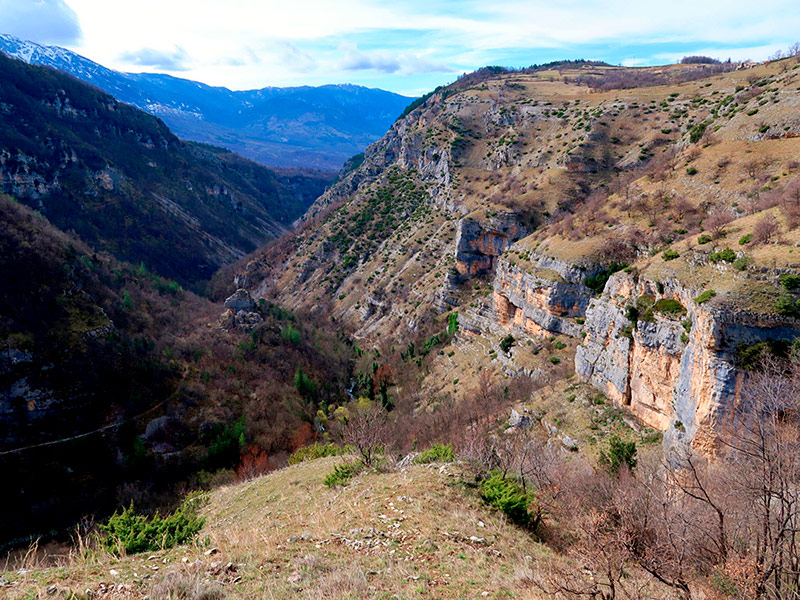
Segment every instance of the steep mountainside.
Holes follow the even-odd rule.
[[[160,74],[140,73],[121,73],[104,67],[63,48],[40,45],[0,33],[0,51],[29,63],[57,68],[94,85],[118,99],[162,118],[173,131],[183,138],[222,146],[266,165],[338,169],[348,157],[360,152],[383,134],[411,99],[391,92],[352,85],[305,86],[292,88],[268,87],[256,90],[235,91]]]
[[[85,242],[125,260],[140,263],[186,285],[198,287],[221,266],[233,261],[284,231],[322,191],[331,178],[326,172],[273,171],[219,148],[182,142],[159,120],[65,74],[0,56],[0,191],[10,194],[45,214],[58,228],[75,231]]]
[[[218,481],[231,480],[250,447],[262,464],[276,465],[310,436],[314,410],[308,402],[332,403],[344,397],[351,350],[340,339],[269,303],[256,304],[245,293],[218,305],[183,290],[176,282],[94,251],[79,240],[54,228],[45,217],[0,193],[0,362],[0,467],[8,480],[3,492],[4,513],[0,516],[0,549],[18,536],[39,535],[71,527],[85,514],[104,515],[132,501],[143,507],[169,504],[185,486],[206,485],[213,472]]]
[[[800,215],[800,65],[794,57],[748,69],[729,65],[677,65],[637,70],[571,62],[516,72],[486,68],[430,95],[367,151],[363,163],[317,201],[293,239],[249,261],[235,281],[260,295],[331,316],[361,338],[406,361],[425,339],[425,351],[439,347],[419,364],[426,397],[461,396],[465,383],[483,368],[509,376],[562,377],[564,352],[577,352],[574,371],[653,427],[667,431],[666,440],[688,441],[711,454],[717,438],[742,409],[741,382],[759,355],[785,351],[800,331],[796,298]],[[430,335],[456,310],[460,327],[453,341]]]

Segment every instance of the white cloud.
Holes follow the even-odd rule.
[[[189,67],[181,76],[238,89],[276,85],[353,81],[397,89],[401,85],[415,88],[426,74],[441,73],[438,81],[451,80],[458,73],[501,60],[503,56],[531,57],[527,64],[538,62],[542,55],[570,54],[583,45],[592,45],[589,54],[616,62],[615,47],[671,44],[757,48],[771,46],[786,46],[800,36],[800,13],[794,0],[764,0],[757,6],[742,0],[674,0],[664,3],[623,0],[496,0],[490,3],[485,0],[297,0],[166,0],[65,0],[79,16],[84,35],[81,44],[71,43],[71,48],[107,66],[124,70],[152,70],[138,54],[144,49],[184,48],[186,55],[172,62],[161,60],[160,71]],[[35,3],[40,0],[0,0],[0,5]],[[736,51],[720,50],[711,54],[736,57]],[[754,51],[746,54],[755,59],[768,56]],[[63,4],[63,0],[46,0],[51,4]],[[642,56],[640,65],[654,57]],[[610,51],[604,55],[602,47],[607,44]]]
[[[64,45],[77,43],[81,37],[81,30],[77,14],[62,0],[0,0],[0,33],[8,33],[24,39],[30,39],[47,44],[59,44]]]
[[[189,69],[184,62],[189,58],[186,52],[182,47],[177,47],[173,50],[165,51],[161,51],[150,48],[144,48],[134,51],[126,52],[121,55],[119,60],[133,65],[150,68],[168,71],[185,71]]]

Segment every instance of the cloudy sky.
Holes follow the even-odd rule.
[[[62,45],[104,65],[123,71],[155,71],[235,89],[350,82],[412,95],[420,94],[483,65],[523,66],[566,58],[600,59],[615,64],[642,65],[672,62],[687,54],[703,54],[725,59],[764,59],[800,38],[800,4],[795,0],[671,0],[667,2],[564,0],[191,0],[0,0],[0,31],[45,44]]]

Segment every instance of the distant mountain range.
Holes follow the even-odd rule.
[[[199,290],[217,269],[237,259],[287,230],[331,181],[331,171],[268,168],[219,147],[179,140],[160,119],[119,101],[108,94],[58,70],[32,65],[0,55],[0,193],[7,193],[44,214],[57,227],[72,232],[99,251],[105,251]]]
[[[372,89],[349,84],[284,88],[268,87],[259,90],[235,91],[161,74],[145,73],[122,73],[105,67],[63,48],[41,45],[0,33],[0,52],[32,64],[47,66],[62,70],[111,94],[118,99],[160,117],[179,136],[186,139],[223,146],[266,165],[275,166],[296,166],[337,169],[350,157],[381,137],[413,98],[378,89]]]

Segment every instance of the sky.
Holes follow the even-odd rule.
[[[521,67],[557,60],[583,58],[637,66],[672,63],[687,55],[702,54],[725,60],[763,60],[800,39],[800,2],[796,0],[670,0],[666,2],[565,0],[151,0],[0,0],[0,31],[43,44],[63,46],[108,67],[124,71],[160,72],[233,89],[337,83],[353,83],[416,96],[455,79],[461,74],[486,65]]]

